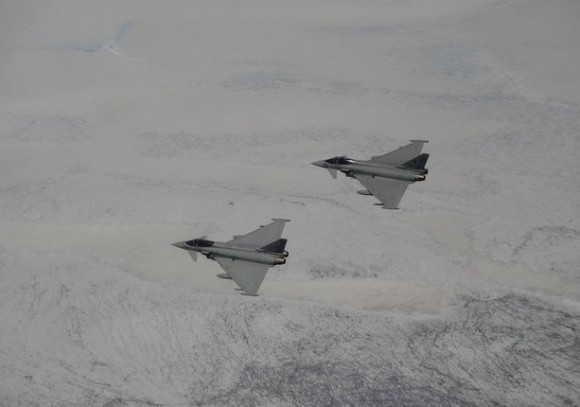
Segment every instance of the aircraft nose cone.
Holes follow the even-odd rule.
[[[319,161],[316,161],[311,163],[312,165],[317,166],[323,168],[325,168],[325,161],[323,160]]]
[[[172,243],[172,246],[182,249],[184,249],[184,242],[175,242],[177,243]]]

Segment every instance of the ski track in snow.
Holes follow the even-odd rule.
[[[573,3],[560,0],[548,8],[539,1],[426,2],[300,3],[291,7],[251,1],[243,8],[232,3],[158,5],[154,2],[74,3],[64,0],[35,4],[10,1],[0,4],[1,39],[0,90],[3,96],[0,128],[0,406],[253,406],[257,405],[456,406],[580,406],[580,226],[579,215],[580,98],[572,99],[560,80],[578,81],[577,72],[555,78],[534,57],[580,61],[576,42],[564,35],[576,25]],[[267,222],[272,216],[292,219],[284,231],[290,253],[288,264],[270,269],[257,298],[240,296],[232,282],[214,278],[220,267],[204,259],[194,264],[170,243],[202,235],[223,241]],[[364,158],[396,148],[412,138],[430,139],[424,150],[430,154],[428,181],[410,186],[397,212],[380,209],[373,198],[356,195],[357,182],[341,176],[335,180],[309,162],[341,154]],[[550,35],[533,44],[520,39],[527,19],[509,20],[520,14],[551,28]],[[26,19],[26,32],[11,20]]]

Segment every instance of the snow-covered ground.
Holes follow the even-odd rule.
[[[303,1],[3,0],[0,7],[0,406],[357,405],[419,406],[430,405],[580,406],[580,89],[579,3],[575,0]],[[215,278],[220,266],[203,259],[196,263],[170,243],[203,235],[220,241],[268,222],[271,217],[292,218],[284,233],[290,254],[287,264],[270,270],[257,298],[240,296],[231,282]],[[430,153],[428,181],[410,186],[398,211],[389,211],[354,193],[361,186],[344,176],[334,180],[310,162],[342,153],[361,159],[389,151],[413,138],[430,139],[423,151]]]

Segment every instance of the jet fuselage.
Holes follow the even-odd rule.
[[[392,179],[409,182],[416,182],[425,180],[426,169],[411,169],[377,163],[370,161],[362,161],[351,159],[344,157],[337,157],[313,163],[315,165],[323,168],[339,170],[349,176],[353,174],[361,174],[373,177],[379,177]]]
[[[233,260],[240,260],[269,265],[276,265],[285,264],[289,252],[276,253],[240,247],[230,246],[223,246],[218,243],[206,240],[198,239],[175,243],[174,246],[185,250],[198,252],[204,255],[209,259],[215,259],[215,257],[220,257],[229,258]]]

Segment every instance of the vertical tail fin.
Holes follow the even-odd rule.
[[[423,153],[402,164],[401,166],[408,169],[425,169],[425,166],[429,157],[429,154],[425,153]]]
[[[278,253],[282,253],[284,252],[287,241],[287,239],[281,238],[259,249],[260,250],[267,252]]]

